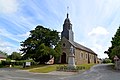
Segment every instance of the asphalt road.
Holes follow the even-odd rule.
[[[61,77],[65,77],[64,75],[60,76],[62,75],[57,75],[45,74],[41,74],[33,73],[26,71],[16,69],[12,68],[0,68],[0,80],[61,80]]]
[[[111,65],[105,64],[100,64],[96,65],[89,70],[83,73],[74,75],[66,75],[50,74],[37,74],[25,71],[17,70],[19,69],[7,68],[0,68],[0,80],[120,80],[120,71],[113,70],[111,67]]]
[[[112,66],[113,65],[107,64],[99,64],[97,65],[96,65],[90,69],[90,70],[85,72],[81,74],[75,75],[77,76],[72,76],[64,78],[64,80],[120,80],[120,71],[114,70]]]

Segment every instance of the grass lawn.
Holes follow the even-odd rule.
[[[91,67],[95,65],[96,64],[80,64],[82,65],[78,65],[76,66],[81,66],[85,67],[85,70],[89,70]]]
[[[57,66],[56,64],[54,65],[49,65],[36,68],[35,68],[28,70],[31,72],[43,73],[47,73],[53,71],[55,71]]]
[[[67,66],[67,64],[56,64],[52,65],[37,65],[29,67],[23,68],[20,69],[25,70],[29,70],[30,72],[41,73],[47,73],[52,71],[56,71],[56,67],[61,66]],[[87,70],[91,68],[94,64],[83,64],[81,65],[76,65],[78,66],[82,66],[86,68],[83,70]]]

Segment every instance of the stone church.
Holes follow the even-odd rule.
[[[61,34],[62,48],[62,54],[60,60],[60,62],[66,64],[64,63],[68,63],[68,57],[70,53],[70,47],[73,46],[74,50],[74,55],[75,63],[76,65],[81,64],[98,63],[97,62],[97,54],[89,48],[86,47],[74,41],[74,34],[72,30],[72,25],[69,18],[69,14],[67,12],[67,16],[64,22],[63,26],[63,30]]]

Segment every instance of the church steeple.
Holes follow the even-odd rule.
[[[68,19],[69,15],[67,12],[67,17]]]
[[[67,12],[67,16],[64,22],[63,27],[67,29],[72,29],[72,24],[70,23],[69,14]]]
[[[69,18],[69,14],[68,13],[69,7],[67,7],[67,16],[64,22],[64,24],[69,24],[70,25],[71,24]]]
[[[69,40],[72,41],[73,41],[74,37],[73,36],[72,25],[69,18],[69,14],[67,12],[67,16],[64,22],[63,26],[63,30],[61,34],[61,38],[64,37]]]

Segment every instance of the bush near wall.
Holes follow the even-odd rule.
[[[3,66],[10,65],[12,63],[9,61],[1,61],[1,63]]]
[[[104,61],[101,63],[112,63],[112,60],[111,60],[107,58],[102,60]]]
[[[66,71],[79,72],[81,70],[88,70],[94,65],[96,64],[79,64],[81,65],[76,65],[76,67],[71,69],[72,68],[70,68],[66,65],[60,65],[56,67],[56,70],[59,71]]]
[[[1,65],[5,66],[12,65],[12,66],[17,65],[17,66],[21,65],[22,67],[23,63],[27,62],[31,62],[31,65],[35,65],[36,63],[34,61],[30,60],[22,60],[18,61],[12,60],[8,60],[4,61],[1,61]]]
[[[77,66],[74,68],[68,68],[70,67],[63,65],[65,66],[57,66],[56,69],[58,71],[64,71],[69,72],[67,71],[74,72],[79,72],[79,70],[85,70],[86,69],[85,66]]]

